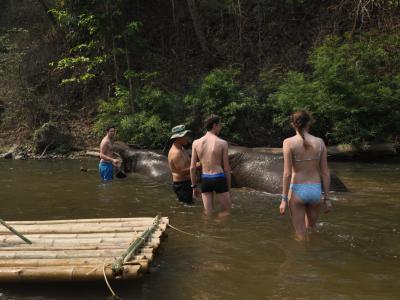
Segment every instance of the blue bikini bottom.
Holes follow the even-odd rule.
[[[322,189],[320,183],[305,183],[303,184],[292,184],[291,183],[290,188],[297,197],[305,204],[315,204],[319,202],[321,198]]]

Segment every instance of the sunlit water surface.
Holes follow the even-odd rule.
[[[318,232],[312,234],[310,242],[304,244],[294,241],[289,216],[280,217],[278,213],[278,196],[244,189],[232,190],[234,211],[228,220],[220,222],[215,218],[207,219],[202,214],[202,207],[199,202],[193,207],[183,207],[178,204],[169,184],[134,174],[125,179],[102,185],[95,171],[86,173],[80,171],[79,166],[96,169],[97,161],[2,161],[0,163],[0,182],[1,218],[8,220],[26,220],[154,216],[158,214],[169,217],[171,225],[201,236],[196,238],[179,233],[170,229],[150,273],[135,281],[113,285],[115,291],[124,299],[373,299],[400,299],[400,163],[335,163],[330,166],[350,189],[352,193],[334,194],[334,213],[321,216]],[[107,299],[110,294],[103,281],[95,284],[30,284],[0,285],[0,299]]]

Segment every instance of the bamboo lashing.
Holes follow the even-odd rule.
[[[153,223],[151,227],[150,227],[139,237],[128,247],[127,251],[122,254],[120,258],[115,261],[112,266],[112,269],[114,276],[120,276],[123,269],[123,264],[127,262],[136,251],[143,245],[150,235],[154,232],[155,228],[159,225],[160,220],[160,216],[156,216]]]

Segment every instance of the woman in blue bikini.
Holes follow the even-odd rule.
[[[285,215],[286,207],[289,206],[297,240],[306,240],[306,232],[308,228],[313,228],[317,222],[323,198],[326,213],[332,210],[332,205],[329,199],[330,179],[330,174],[327,162],[327,151],[323,140],[312,135],[308,131],[314,120],[308,112],[304,111],[297,111],[292,116],[292,125],[296,131],[296,135],[284,140],[283,145],[284,164],[282,200],[280,206],[280,213]],[[322,198],[322,189],[324,193]]]

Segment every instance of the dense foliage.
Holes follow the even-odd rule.
[[[251,146],[279,146],[283,138],[291,134],[288,118],[292,111],[301,108],[312,110],[317,121],[313,130],[331,144],[344,143],[363,146],[376,142],[393,141],[399,134],[400,37],[399,26],[400,1],[310,1],[304,0],[278,1],[240,0],[133,1],[123,0],[88,1],[58,0],[22,1],[16,6],[12,0],[4,0],[0,5],[0,124],[3,131],[18,130],[18,138],[35,139],[49,124],[63,132],[71,130],[74,141],[98,140],[110,124],[118,125],[118,138],[141,147],[163,147],[168,138],[170,127],[185,122],[198,136],[203,132],[202,121],[208,114],[215,113],[223,116],[223,136],[231,142]],[[86,126],[91,123],[91,136],[79,137],[82,133],[73,122]],[[41,143],[40,149],[52,143],[48,140]],[[69,142],[59,148],[70,148]]]
[[[314,112],[317,122],[315,129],[317,133],[333,143],[348,143],[358,145],[365,145],[371,142],[382,142],[392,139],[399,133],[400,125],[400,36],[395,34],[389,35],[364,34],[358,40],[351,40],[334,36],[328,37],[325,42],[311,53],[309,60],[312,70],[311,75],[297,72],[289,72],[284,82],[273,96],[278,112],[275,117],[275,122],[283,127],[288,123],[287,117],[293,110],[304,108]]]
[[[188,114],[187,123],[196,131],[203,126],[202,121],[208,116],[212,114],[217,114],[222,117],[224,130],[224,137],[232,142],[242,144],[255,144],[254,139],[262,139],[263,130],[262,125],[262,120],[264,113],[262,104],[258,102],[256,90],[252,87],[244,88],[237,83],[236,79],[239,74],[239,70],[231,69],[223,70],[217,69],[206,76],[199,87],[191,94],[185,97],[185,103],[188,107]]]

